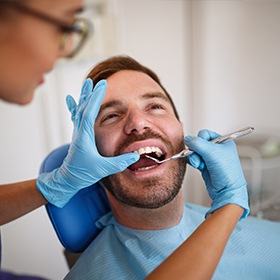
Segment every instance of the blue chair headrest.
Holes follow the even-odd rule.
[[[62,208],[59,208],[51,204],[47,204],[46,207],[47,212],[59,239],[63,246],[68,250],[75,253],[83,252],[85,249],[98,234],[101,230],[95,226],[95,222],[102,216],[110,211],[110,206],[105,192],[101,184],[97,183],[89,187],[81,190]],[[69,144],[67,144],[56,149],[47,156],[42,163],[40,169],[40,173],[46,172],[50,172],[61,165],[68,152]]]

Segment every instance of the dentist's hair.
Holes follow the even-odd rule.
[[[9,1],[5,1],[1,0],[0,3],[0,21],[8,20],[12,21],[11,20],[17,19],[17,13],[12,9],[10,8],[12,7],[21,2],[19,0]]]
[[[171,97],[161,83],[157,75],[150,69],[141,64],[134,59],[128,56],[113,56],[101,62],[94,66],[87,76],[93,80],[94,85],[100,80],[109,78],[109,77],[118,72],[124,70],[131,70],[141,72],[146,74],[150,77],[157,83],[158,83],[163,90],[167,96],[173,108],[176,117],[179,121],[179,116],[177,110]]]

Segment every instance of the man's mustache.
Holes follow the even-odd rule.
[[[157,139],[161,140],[173,153],[173,147],[170,141],[159,134],[155,132],[151,131],[147,131],[142,134],[132,134],[128,136],[127,137],[116,149],[114,153],[114,157],[115,156],[122,154],[126,147],[127,147],[133,143],[138,141],[142,141],[148,139]]]

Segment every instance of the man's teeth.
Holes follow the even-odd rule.
[[[157,167],[157,165],[153,165],[151,166],[139,168],[135,171],[144,171]]]
[[[146,147],[142,148],[138,149],[140,150],[134,151],[140,155],[145,154],[154,153],[158,156],[156,157],[160,157],[163,153],[160,148],[156,147]]]

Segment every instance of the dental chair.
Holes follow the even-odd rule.
[[[105,192],[101,184],[97,183],[89,187],[81,190],[62,208],[59,208],[51,204],[46,204],[46,209],[51,222],[60,241],[66,250],[64,251],[68,264],[70,269],[79,256],[99,233],[100,229],[95,226],[95,222],[102,216],[110,211],[110,206]],[[61,165],[68,152],[69,144],[60,147],[52,151],[43,161],[40,168],[40,174],[46,172],[50,172]]]

